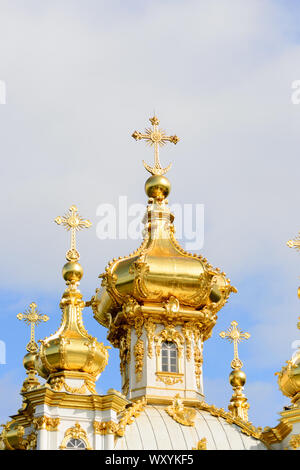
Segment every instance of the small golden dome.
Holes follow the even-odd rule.
[[[91,375],[94,379],[98,377],[108,363],[108,352],[106,347],[95,338],[88,334],[83,324],[82,317],[82,309],[84,306],[81,293],[72,286],[64,292],[60,305],[63,313],[61,326],[56,333],[41,342],[39,357],[36,361],[37,368],[42,377],[47,377],[51,374],[64,371],[72,371],[85,372]],[[67,272],[71,273],[82,272],[79,270],[77,271],[72,268]],[[69,264],[79,264],[77,263],[66,263]]]
[[[245,385],[246,381],[246,376],[245,372],[240,369],[235,369],[233,370],[232,370],[229,376],[229,381],[232,387],[242,387]]]

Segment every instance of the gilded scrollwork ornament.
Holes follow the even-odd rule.
[[[176,394],[173,400],[172,404],[165,408],[165,411],[177,422],[183,425],[188,426],[194,426],[195,422],[196,414],[196,410],[193,408],[186,407],[183,405],[183,401],[179,394]]]
[[[148,357],[151,359],[153,356],[153,347],[154,337],[156,326],[156,325],[151,318],[148,318],[145,322],[144,326],[147,334],[148,347],[147,350]]]
[[[202,354],[198,346],[199,345],[195,345],[194,350],[194,362],[196,381],[197,387],[200,388],[200,378],[201,376],[203,359]]]
[[[119,425],[117,432],[118,437],[119,436],[124,436],[126,426],[131,424],[135,421],[133,420],[138,417],[144,409],[147,403],[147,401],[145,397],[143,397],[143,398],[135,402],[126,408],[122,413],[120,418]]]
[[[182,327],[182,332],[184,336],[185,339],[186,355],[187,360],[190,361],[192,357],[192,349],[193,333],[192,329],[188,326],[186,325]]]
[[[46,429],[48,431],[57,431],[60,423],[60,418],[58,417],[54,418],[45,416],[40,416],[33,419],[33,424],[36,430]]]
[[[203,439],[199,440],[195,448],[192,448],[192,450],[207,450],[207,442],[206,438],[201,438]]]
[[[138,339],[134,347],[135,365],[136,380],[137,382],[141,381],[142,377],[143,370],[144,354],[145,350],[144,349],[144,344],[143,340],[139,339]]]
[[[289,445],[293,450],[297,450],[300,446],[300,434],[294,434],[289,441]]]
[[[60,446],[60,449],[66,449],[66,446],[70,438],[71,439],[78,439],[82,440],[85,444],[87,450],[92,450],[92,448],[89,442],[87,435],[87,433],[81,426],[78,422],[76,422],[73,427],[68,428],[65,433],[63,440]]]
[[[117,433],[119,426],[119,424],[115,422],[110,420],[110,421],[99,422],[95,421],[93,422],[94,430],[95,434],[105,435],[109,434],[113,434]]]

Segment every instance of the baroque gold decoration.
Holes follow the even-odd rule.
[[[147,335],[148,344],[147,353],[149,358],[151,359],[153,356],[153,344],[156,325],[151,318],[148,318],[145,322],[145,328]]]
[[[196,405],[199,410],[208,411],[212,416],[224,418],[229,424],[236,424],[241,430],[245,434],[268,444],[267,440],[265,440],[264,435],[261,428],[257,428],[252,425],[249,421],[244,420],[238,416],[234,416],[231,412],[227,412],[222,408],[218,408],[214,405],[210,405],[204,402],[200,402]]]
[[[135,366],[136,380],[137,382],[141,381],[142,377],[143,368],[144,356],[144,344],[143,340],[139,339],[138,339],[134,347],[135,362]]]
[[[250,333],[243,333],[238,327],[238,323],[235,321],[231,321],[231,326],[226,332],[224,331],[220,333],[220,337],[229,340],[229,342],[234,344],[234,358],[231,362],[231,366],[233,370],[229,376],[230,384],[232,385],[234,393],[233,394],[230,403],[228,407],[233,415],[239,417],[245,421],[248,421],[248,413],[249,405],[246,398],[243,393],[243,387],[246,381],[246,375],[241,369],[243,364],[238,355],[238,344],[244,339],[250,339]]]
[[[169,325],[160,332],[154,338],[156,345],[156,356],[160,356],[161,352],[161,344],[166,341],[175,342],[177,346],[178,354],[178,358],[182,357],[183,350],[184,338],[182,334],[178,331],[176,329],[173,325]]]
[[[185,340],[186,350],[186,357],[188,361],[190,361],[192,356],[192,340],[193,334],[191,329],[190,329],[187,325],[182,327],[182,332],[184,336]]]
[[[203,361],[202,354],[198,346],[199,345],[195,345],[194,350],[194,361],[195,369],[196,383],[198,388],[200,388],[200,381],[202,366]]]
[[[125,372],[125,368],[129,366],[131,359],[131,350],[130,352],[131,344],[131,330],[129,326],[124,327],[124,332],[120,339],[119,343],[120,365],[120,370],[121,374]]]
[[[172,385],[174,385],[178,383],[183,383],[183,379],[184,375],[180,373],[164,372],[158,371],[157,373],[156,371],[157,380],[158,380],[164,383],[169,386]]]
[[[67,444],[70,439],[80,439],[85,443],[87,451],[88,450],[92,450],[92,449],[88,440],[86,431],[82,428],[78,422],[76,422],[74,426],[66,430],[63,440],[60,446],[60,449],[66,449]]]
[[[96,394],[95,383],[91,380],[85,379],[83,384],[79,387],[72,387],[68,385],[64,377],[60,376],[56,377],[52,377],[49,382],[50,387],[55,391],[59,391],[63,388],[63,386],[67,393],[78,394],[85,395],[88,391],[93,394]]]
[[[48,431],[57,431],[60,423],[60,419],[59,417],[55,418],[53,418],[45,416],[41,416],[33,419],[33,424],[36,430],[46,429]]]
[[[289,441],[289,445],[293,450],[297,450],[300,446],[300,434],[294,435],[293,435]]]
[[[167,323],[171,324],[174,322],[174,318],[178,313],[180,306],[180,304],[177,298],[171,295],[167,302],[163,304],[164,309],[165,307],[166,313],[165,318],[167,322]]]
[[[78,213],[78,208],[73,204],[70,208],[68,213],[62,217],[60,216],[55,219],[55,222],[59,225],[63,225],[67,231],[71,231],[71,244],[69,249],[66,254],[66,259],[71,262],[75,262],[79,260],[80,256],[76,248],[76,232],[84,228],[88,228],[93,224],[88,220],[84,220]]]
[[[203,439],[199,440],[195,448],[192,448],[192,450],[207,450],[207,442],[206,438],[201,438]]]
[[[13,420],[4,425],[2,425],[3,429],[0,435],[1,446],[3,450],[35,450],[37,443],[37,437],[36,432],[32,432],[25,437],[25,431],[24,426],[20,425]]]
[[[159,158],[159,147],[164,145],[168,142],[173,142],[171,143],[178,144],[179,138],[175,135],[171,136],[167,136],[164,131],[158,128],[159,122],[158,118],[155,116],[149,119],[152,125],[152,128],[146,128],[144,134],[140,132],[136,131],[131,136],[136,140],[146,140],[147,144],[154,146],[154,165],[152,168],[143,161],[144,166],[148,172],[149,172],[153,175],[163,175],[168,172],[171,167],[170,163],[166,168],[162,168]]]
[[[122,412],[117,433],[118,436],[124,436],[126,426],[131,424],[133,423],[135,418],[137,418],[144,409],[147,403],[147,401],[145,397],[143,397],[143,398],[137,401],[130,405]]]
[[[188,426],[194,426],[195,422],[196,414],[196,410],[192,408],[185,407],[183,404],[183,400],[181,399],[179,394],[176,394],[173,400],[172,405],[169,405],[165,410],[175,421],[183,425]]]
[[[101,422],[94,421],[93,425],[95,434],[105,435],[108,434],[113,434],[117,433],[119,426],[119,424],[113,421],[109,421]]]

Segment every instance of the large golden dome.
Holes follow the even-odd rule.
[[[106,268],[105,273],[101,275],[102,281],[102,289],[98,291],[94,301],[98,305],[94,310],[96,319],[106,327],[109,323],[111,314],[119,311],[121,307],[128,298],[136,300],[139,304],[160,305],[171,297],[175,297],[183,308],[203,311],[208,306],[215,313],[225,304],[231,291],[235,291],[226,275],[217,268],[213,268],[204,257],[186,252],[178,243],[174,235],[174,217],[171,213],[165,198],[170,190],[170,184],[167,178],[163,176],[152,176],[147,181],[145,186],[149,201],[145,223],[145,237],[140,247],[134,252],[128,256],[112,260]]]

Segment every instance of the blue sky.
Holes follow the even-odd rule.
[[[164,129],[182,138],[177,147],[165,147],[161,153],[163,164],[172,161],[170,203],[205,204],[205,242],[201,251],[213,265],[224,269],[238,290],[221,312],[212,337],[206,342],[204,352],[204,383],[208,402],[226,408],[231,394],[228,378],[233,348],[217,336],[235,318],[243,329],[251,333],[251,339],[241,344],[240,353],[247,376],[245,391],[250,403],[250,418],[257,426],[275,425],[280,411],[288,401],[278,390],[275,374],[293,353],[293,342],[300,337],[296,326],[298,314],[299,254],[287,248],[285,242],[299,232],[299,181],[300,107],[291,103],[291,83],[300,78],[299,9],[298,3],[269,0],[195,1],[108,2],[102,1],[31,1],[0,0],[0,79],[6,82],[7,103],[0,106],[1,196],[1,245],[0,300],[1,340],[7,344],[7,363],[0,366],[0,421],[4,422],[20,405],[18,393],[24,378],[22,360],[29,337],[29,329],[15,318],[34,300],[51,319],[37,328],[38,338],[43,338],[56,330],[60,321],[59,300],[64,288],[61,271],[68,242],[67,235],[52,222],[73,203],[93,222],[93,228],[80,234],[79,245],[85,273],[81,286],[85,299],[90,299],[99,283],[98,276],[111,258],[127,254],[139,244],[136,240],[99,240],[96,235],[98,205],[104,203],[117,204],[119,195],[127,195],[129,204],[147,202],[143,188],[146,177],[141,160],[151,161],[151,151],[129,137],[134,129],[142,130],[155,109]],[[97,383],[100,394],[109,388],[120,388],[118,352],[111,349],[109,365]],[[84,320],[89,332],[107,345],[105,330],[93,320],[91,311],[86,310]]]

